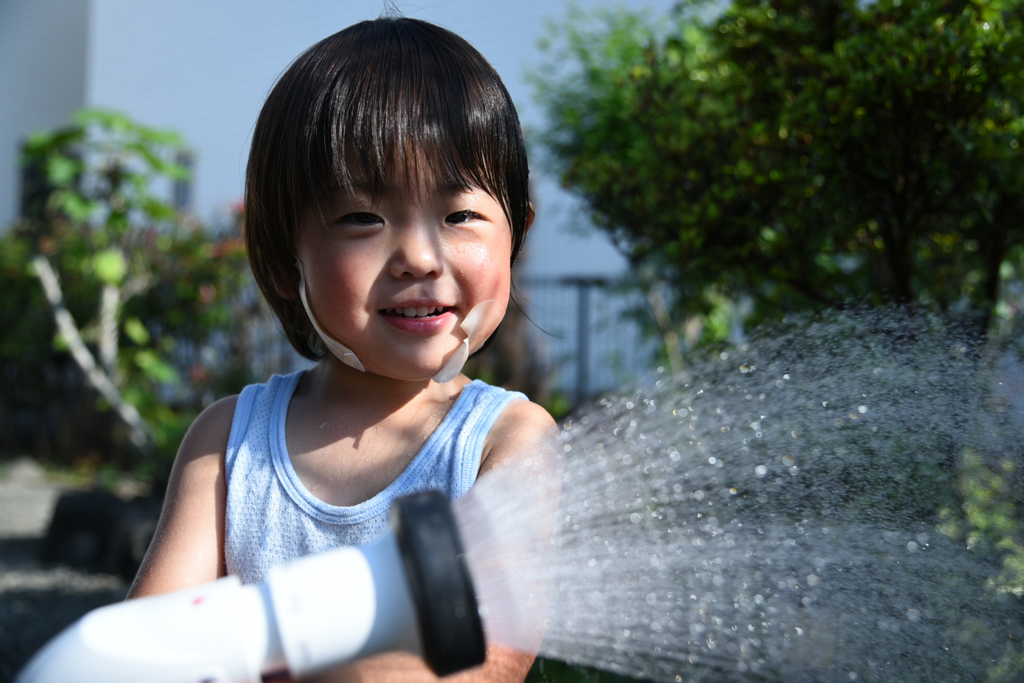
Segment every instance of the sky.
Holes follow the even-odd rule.
[[[178,130],[196,153],[193,209],[206,221],[225,214],[240,197],[251,132],[262,102],[278,76],[297,55],[317,41],[353,23],[378,16],[386,9],[382,1],[274,0],[93,0],[90,18],[86,102],[120,110],[149,125]],[[468,39],[495,66],[512,95],[528,133],[543,123],[526,76],[544,61],[537,45],[548,23],[564,17],[567,5],[549,0],[522,0],[516,3],[449,0],[420,3],[397,1],[392,4],[403,14],[437,23]],[[558,188],[556,179],[532,162],[538,219],[527,241],[526,264],[528,275],[541,276],[561,274],[610,275],[623,273],[626,261],[603,239],[593,233],[578,202]],[[641,5],[663,13],[673,4],[667,0],[655,0]],[[606,4],[597,0],[582,0],[576,4],[584,9]]]

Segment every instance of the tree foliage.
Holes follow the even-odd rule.
[[[566,186],[586,199],[597,225],[608,232],[633,261],[677,293],[676,313],[708,312],[712,295],[754,299],[756,318],[781,311],[864,302],[922,304],[987,330],[1005,278],[1015,274],[1024,241],[1024,158],[1022,154],[1024,75],[1024,11],[1019,3],[996,0],[736,0],[721,15],[702,20],[700,5],[682,3],[669,20],[658,23],[627,12],[572,16],[557,32],[549,50],[552,66],[534,80],[548,119],[541,141]]]
[[[249,377],[244,320],[256,312],[256,298],[242,296],[250,279],[237,225],[220,234],[213,233],[161,198],[160,192],[187,173],[175,160],[184,146],[178,136],[149,128],[117,113],[89,109],[78,114],[70,127],[34,134],[25,145],[23,163],[26,169],[22,218],[3,238],[0,300],[5,326],[18,332],[4,337],[5,380],[26,388],[22,410],[47,410],[35,403],[60,400],[48,395],[66,384],[47,381],[54,374],[67,375],[71,358],[102,410],[113,409],[117,416],[114,439],[106,445],[119,451],[173,453],[187,425],[212,396],[238,389]]]

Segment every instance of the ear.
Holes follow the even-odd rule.
[[[525,229],[524,234],[528,233],[534,222],[536,216],[533,202],[531,200],[528,205],[528,211]]]
[[[277,272],[272,276],[275,292],[282,298],[288,300],[293,300],[299,298],[298,287],[298,279],[295,273],[287,272],[289,273]]]

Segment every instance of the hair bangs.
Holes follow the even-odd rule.
[[[311,197],[321,208],[338,193],[368,192],[374,198],[396,185],[430,191],[479,187],[495,197],[502,206],[510,225],[524,224],[529,209],[526,188],[509,188],[509,177],[525,176],[525,159],[518,163],[516,151],[522,148],[520,126],[510,99],[494,70],[468,43],[448,32],[420,22],[405,21],[375,22],[350,45],[337,46],[345,68],[339,68],[317,109],[308,153],[307,180]],[[525,199],[513,207],[515,194]]]

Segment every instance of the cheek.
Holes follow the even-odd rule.
[[[357,255],[349,253],[336,253],[330,249],[325,249],[309,256],[310,264],[307,268],[308,287],[313,289],[318,305],[337,314],[344,312],[351,314],[359,310],[359,304],[366,301],[369,288],[373,281],[373,275],[367,272],[370,259],[360,259]]]
[[[472,246],[464,246],[458,251],[459,267],[466,282],[471,284],[474,295],[477,300],[496,299],[504,304],[507,300],[511,285],[510,253],[509,249],[495,249],[487,245],[476,245]]]

